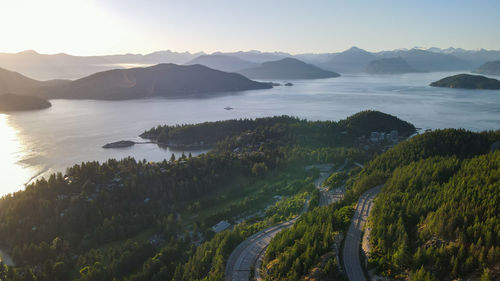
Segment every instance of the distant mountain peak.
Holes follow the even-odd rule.
[[[305,65],[306,63],[298,59],[290,57],[285,57],[285,58],[275,61],[264,62],[263,64],[277,64],[275,63],[284,64],[292,64],[301,65]]]
[[[30,50],[25,50],[17,53],[15,54],[24,55],[22,54],[27,55],[38,55],[40,54],[36,51],[32,49],[28,49]]]
[[[295,58],[287,57],[273,61],[264,62],[260,66],[241,70],[238,72],[250,78],[263,79],[316,79],[338,77],[340,74],[333,72],[324,70],[314,65],[306,63]]]
[[[345,51],[343,52],[367,52],[366,50],[359,48],[355,46],[352,46],[352,47],[348,49]]]

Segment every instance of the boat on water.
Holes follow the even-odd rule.
[[[228,107],[223,108],[226,110],[232,110],[234,108],[228,106]]]

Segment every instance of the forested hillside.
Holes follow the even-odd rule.
[[[375,185],[385,183],[384,189],[376,201],[371,224],[372,229],[371,240],[374,250],[369,260],[384,274],[394,277],[411,275],[413,280],[446,280],[452,278],[465,277],[472,273],[481,274],[483,270],[494,270],[498,262],[485,261],[486,254],[491,250],[492,255],[497,256],[499,222],[497,216],[499,199],[497,195],[500,191],[498,167],[499,153],[490,153],[490,146],[500,139],[500,131],[476,133],[463,130],[446,129],[420,135],[398,145],[371,161],[359,175],[347,181],[351,188],[348,197],[355,198],[361,192]],[[486,251],[482,257],[477,251]]]
[[[185,144],[199,143],[207,129],[215,135],[206,141],[214,146],[211,152],[195,157],[187,156],[156,163],[127,159],[83,163],[70,167],[64,175],[59,173],[29,185],[24,190],[0,199],[0,248],[12,256],[16,266],[0,266],[0,279],[5,280],[172,280],[219,280],[223,278],[225,262],[234,247],[248,236],[263,228],[291,218],[302,212],[307,198],[316,198],[313,182],[318,175],[317,169],[305,170],[304,166],[314,163],[343,163],[347,160],[363,161],[370,158],[377,149],[367,152],[360,148],[359,134],[343,133],[337,122],[311,122],[289,117],[276,117],[253,120],[240,120],[171,127],[159,127],[153,131]],[[222,220],[227,220],[234,228],[216,234],[211,227]],[[335,214],[341,224],[320,229],[340,229],[345,223],[347,210]],[[401,121],[383,129],[391,130],[405,124]],[[367,123],[361,122],[351,127],[360,132],[355,126],[366,127]],[[378,112],[368,112],[374,116],[380,116]]]
[[[500,152],[490,153],[490,145],[500,139],[500,131],[476,133],[463,130],[447,129],[418,135],[397,145],[369,162],[362,171],[357,168],[332,174],[325,182],[325,186],[337,188],[346,183],[347,193],[341,204],[317,208],[299,220],[294,227],[279,234],[271,241],[262,270],[267,280],[298,280],[315,274],[317,280],[342,280],[342,276],[337,267],[332,265],[334,254],[332,235],[346,230],[348,224],[331,217],[341,210],[352,212],[352,204],[356,202],[361,193],[379,184],[385,184],[383,191],[376,200],[375,207],[370,225],[373,229],[371,233],[372,252],[370,260],[371,266],[377,267],[379,273],[392,278],[403,279],[411,275],[411,280],[452,280],[472,274],[483,275],[492,280],[499,277],[498,267],[500,254],[499,220],[500,184]],[[330,263],[323,260],[329,256]]]
[[[480,280],[498,280],[499,275],[498,268],[500,261],[500,151],[462,160],[456,156],[448,157],[435,157],[415,162],[401,168],[397,168],[387,182],[375,205],[371,222],[372,229],[371,240],[374,249],[370,261],[378,266],[386,275],[397,276],[409,274],[413,280],[448,280],[467,277],[471,274],[482,274],[490,278]]]
[[[294,225],[291,229],[280,232],[273,239],[266,252],[264,260],[264,264],[265,280],[298,280],[302,277],[310,272],[312,268],[316,266],[320,267],[320,277],[326,279],[343,280],[343,276],[337,266],[337,260],[331,256],[323,266],[319,264],[322,256],[332,251],[332,246],[337,235],[341,234],[349,224],[353,213],[353,206],[344,206],[344,204],[336,204],[328,206],[316,208],[302,216]]]
[[[444,129],[416,136],[408,140],[397,145],[383,154],[369,162],[366,167],[357,178],[352,178],[350,182],[352,186],[351,193],[355,195],[360,194],[371,187],[384,183],[396,168],[409,164],[412,162],[435,156],[456,156],[461,158],[465,158],[489,152],[491,146],[495,141],[500,140],[500,131],[493,131],[477,133],[459,129]]]
[[[249,132],[247,135],[258,134],[262,135],[263,130],[273,134],[271,137],[287,142],[291,141],[304,146],[316,145],[320,144],[324,145],[335,146],[351,143],[361,137],[367,137],[373,131],[388,133],[393,130],[397,130],[401,136],[407,137],[417,131],[413,125],[394,116],[377,111],[367,110],[358,113],[338,122],[330,121],[319,121],[313,122],[287,116],[281,116],[264,118],[229,120],[179,126],[169,126],[165,125],[152,128],[144,132],[141,137],[154,140],[161,144],[173,146],[205,145],[212,146],[228,137],[238,136],[244,132]]]

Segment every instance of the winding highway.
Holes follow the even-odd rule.
[[[251,236],[237,246],[228,259],[225,271],[225,280],[230,281],[248,281],[251,275],[253,269],[256,280],[261,280],[259,270],[265,251],[271,240],[277,233],[292,226],[298,218],[297,216],[296,218],[268,228],[257,233]],[[332,165],[316,165],[320,170],[320,175],[315,182],[316,188],[320,189],[320,205],[327,205],[341,199],[342,197],[325,189],[321,186],[323,182],[332,172]],[[342,170],[345,166],[347,161],[337,170],[338,171]],[[303,212],[307,211],[306,207]]]
[[[298,217],[288,221],[265,229],[251,236],[237,246],[228,259],[225,272],[225,277],[227,281],[249,281],[251,271],[257,260],[267,247],[274,236],[282,230],[290,227],[294,224]]]
[[[370,213],[373,203],[373,201],[376,196],[382,189],[382,184],[369,190],[362,194],[356,206],[356,209],[346,236],[343,251],[343,259],[345,271],[350,281],[366,281],[366,279],[361,265],[360,254],[360,247],[363,228]]]

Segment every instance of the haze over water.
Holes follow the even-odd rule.
[[[0,194],[5,194],[19,190],[34,177],[45,176],[58,171],[64,172],[66,168],[83,161],[104,161],[110,158],[120,159],[129,156],[150,161],[159,161],[170,158],[172,152],[179,156],[183,151],[171,151],[152,144],[139,144],[125,149],[102,149],[101,145],[120,140],[142,140],[137,136],[147,129],[162,124],[182,124],[238,118],[251,118],[286,114],[312,120],[339,120],[362,110],[373,109],[395,115],[423,129],[450,128],[464,128],[475,131],[500,129],[500,91],[429,88],[428,83],[455,73],[418,73],[414,74],[380,76],[358,75],[347,75],[331,79],[292,81],[295,86],[289,87],[280,86],[273,89],[216,95],[209,98],[165,99],[156,99],[120,101],[66,100],[52,100],[52,107],[46,110],[0,115],[0,130],[3,138],[2,145],[4,149],[0,164],[8,174],[8,181],[0,187]],[[196,155],[205,151],[192,151]],[[223,110],[227,106],[234,110]]]

